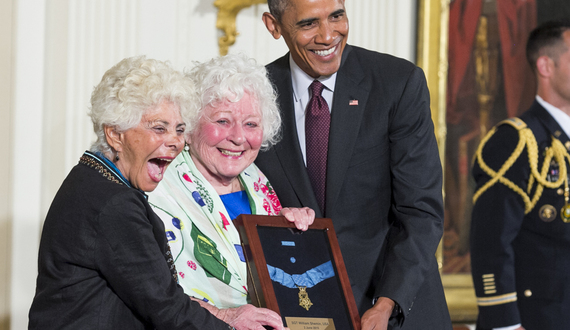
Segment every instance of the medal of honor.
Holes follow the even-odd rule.
[[[307,286],[299,286],[299,294],[298,292],[299,298],[299,305],[304,308],[308,311],[311,306],[313,305],[311,301],[308,296],[308,294],[306,291]]]
[[[282,269],[274,267],[268,264],[268,270],[271,280],[291,289],[298,288],[299,306],[300,306],[308,311],[310,307],[314,305],[310,299],[306,290],[313,287],[319,283],[334,276],[334,270],[331,261],[328,261],[320,265],[309,270],[302,274],[294,274],[292,275],[285,272]]]

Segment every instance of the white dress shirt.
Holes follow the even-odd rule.
[[[537,102],[545,108],[549,113],[556,121],[564,131],[569,138],[570,136],[570,116],[561,110],[552,105],[544,100],[539,96],[537,94],[536,98]]]
[[[519,328],[520,326],[521,328],[521,324],[519,324],[515,325],[506,327],[497,328],[493,328],[493,330],[514,330]]]

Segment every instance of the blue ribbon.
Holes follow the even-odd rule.
[[[311,288],[322,281],[335,276],[331,261],[328,261],[320,265],[309,270],[302,274],[294,274],[292,275],[285,272],[281,269],[270,265],[267,265],[270,277],[272,281],[277,282],[288,288],[295,288],[302,286],[309,288]]]

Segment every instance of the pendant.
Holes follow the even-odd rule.
[[[304,308],[308,311],[311,306],[313,305],[310,299],[309,300],[308,294],[306,291],[306,286],[299,286],[299,305]],[[569,213],[570,211],[570,205],[569,207]]]
[[[569,205],[568,203],[564,205],[561,210],[561,217],[564,223],[570,223],[570,203]]]

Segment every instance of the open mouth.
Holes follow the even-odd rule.
[[[147,164],[149,176],[156,182],[158,182],[162,180],[164,172],[172,160],[171,159],[159,158],[154,158],[150,160],[149,160]]]
[[[336,50],[338,46],[335,46],[327,50],[313,50],[314,53],[319,56],[327,56],[331,54]]]
[[[234,157],[238,157],[242,155],[244,151],[241,151],[235,152],[224,149],[217,149],[224,155]]]

